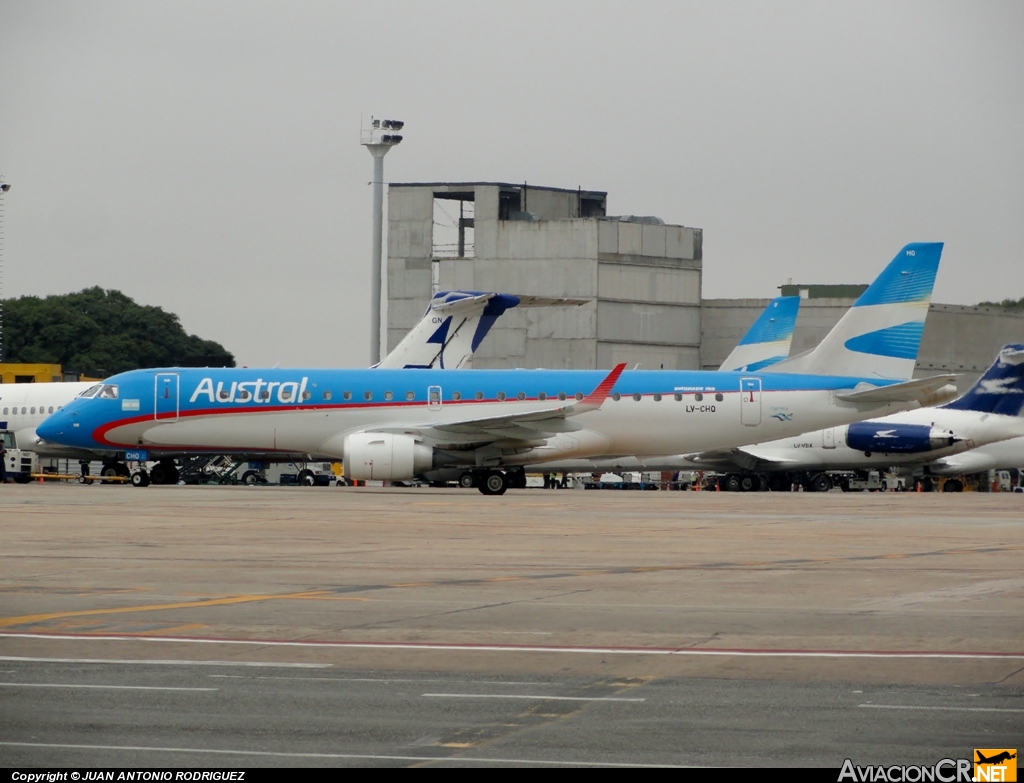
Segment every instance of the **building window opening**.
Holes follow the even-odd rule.
[[[435,192],[433,206],[433,257],[438,258],[471,258],[475,256],[474,247],[475,192]]]

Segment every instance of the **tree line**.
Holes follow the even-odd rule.
[[[1024,296],[1018,300],[1006,299],[1001,302],[991,302],[987,301],[979,303],[979,306],[986,306],[1001,307],[1007,309],[1024,310]]]
[[[176,314],[166,312],[161,307],[140,305],[120,291],[93,287],[74,293],[43,297],[27,296],[2,301],[4,360],[13,363],[54,363],[62,365],[63,369],[100,377],[139,368],[177,366],[235,366],[234,356],[218,343],[185,333]]]

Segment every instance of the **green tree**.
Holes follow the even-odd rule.
[[[982,302],[977,306],[982,306],[1001,307],[1007,309],[1020,310],[1024,310],[1024,296],[1018,300],[1006,299],[1001,302]]]
[[[220,344],[187,334],[180,324],[177,316],[158,307],[140,305],[119,291],[93,287],[79,292],[42,298],[29,296],[3,301],[3,325],[6,362],[59,363],[65,368],[90,374],[107,375],[138,368],[199,365],[235,366],[234,357]]]

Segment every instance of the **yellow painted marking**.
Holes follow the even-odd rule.
[[[12,617],[0,619],[0,627],[43,622],[54,619],[74,617],[130,613],[176,609],[186,609],[283,599],[308,598],[323,595],[328,591],[312,591],[301,593],[266,595],[244,595],[190,602],[182,602],[102,609],[82,610]]]
[[[362,597],[337,596],[325,595],[309,595],[307,596],[303,596],[304,599],[313,600],[338,601],[357,601],[361,602],[372,601],[375,599]]]

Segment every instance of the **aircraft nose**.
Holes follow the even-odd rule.
[[[36,436],[48,442],[60,444],[71,431],[70,421],[70,416],[63,412],[57,412],[45,419],[36,429]]]

